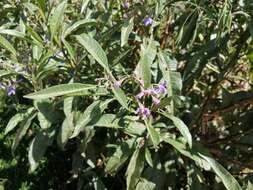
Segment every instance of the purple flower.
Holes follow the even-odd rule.
[[[157,97],[152,97],[152,102],[153,100],[154,105],[159,105],[160,103],[160,99],[156,98]]]
[[[16,93],[16,89],[15,85],[12,84],[12,85],[7,86],[6,91],[7,89],[7,95],[9,96],[17,94]]]
[[[120,81],[116,81],[114,84],[114,88],[120,88],[121,84],[121,82]]]
[[[150,17],[146,17],[143,22],[145,26],[149,26],[153,24],[153,19]]]
[[[125,1],[123,4],[123,8],[126,9],[128,9],[130,5],[129,2]]]
[[[151,95],[156,94],[156,93],[154,89],[148,89],[143,91],[145,95]]]
[[[157,89],[155,90],[156,94],[162,94],[166,93],[167,89],[167,85],[166,81],[161,84],[159,84]]]
[[[142,114],[143,112],[143,117],[146,118],[150,116],[151,114],[151,110],[150,112],[149,108],[145,108],[144,106],[143,110]]]
[[[151,110],[150,112],[149,108],[144,107],[140,107],[136,110],[136,114],[138,114],[142,116],[144,118],[146,118],[150,116],[151,114]]]

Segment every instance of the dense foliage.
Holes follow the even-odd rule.
[[[253,93],[251,87],[253,56],[253,0],[131,0],[127,1],[113,0],[7,0],[0,2],[0,168],[0,189],[139,189],[156,189],[227,190],[253,189],[253,151],[252,109]]]

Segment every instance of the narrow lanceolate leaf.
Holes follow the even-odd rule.
[[[4,70],[0,70],[0,78],[3,77],[15,74],[14,72]]]
[[[82,114],[78,120],[76,125],[74,129],[74,131],[70,138],[73,138],[77,136],[82,130],[83,132],[83,128],[96,117],[96,119],[99,119],[101,115],[101,111],[100,107],[101,101],[96,101],[91,104],[91,105],[87,107],[83,114]]]
[[[14,141],[12,145],[12,153],[14,154],[15,151],[20,142],[25,135],[27,131],[30,126],[33,119],[35,118],[36,114],[36,113],[32,111],[33,112],[29,115],[27,117],[21,124],[21,125],[16,134]]]
[[[241,186],[239,184],[235,178],[220,164],[212,158],[201,154],[199,155],[206,160],[217,175],[218,176],[219,176],[227,190],[242,190]]]
[[[65,117],[65,119],[62,124],[59,130],[57,137],[57,143],[60,147],[63,150],[71,135],[73,131],[73,126],[69,125],[69,123],[67,119]]]
[[[73,112],[73,107],[74,97],[68,97],[64,99],[64,106],[63,110],[69,125],[69,126],[73,126],[74,115]]]
[[[113,92],[115,97],[122,106],[126,109],[128,109],[128,104],[127,97],[122,89],[113,87],[112,89],[112,93]]]
[[[148,88],[150,86],[151,82],[151,65],[153,62],[156,56],[156,52],[157,50],[155,41],[152,38],[151,40],[150,38],[149,43],[147,46],[146,44],[142,45],[141,56],[140,60],[136,68],[135,73],[136,73],[138,78],[142,79],[144,83],[144,88]]]
[[[141,178],[136,187],[137,190],[155,190],[156,188],[156,184],[143,178]]]
[[[15,49],[11,44],[10,42],[5,39],[5,38],[0,35],[0,46],[1,46],[10,52],[14,55],[16,56],[16,54],[17,54]]]
[[[104,114],[95,122],[97,123],[92,123],[93,126],[100,127],[112,128],[116,128],[118,129],[122,127],[119,124],[120,118],[117,118],[115,114]]]
[[[150,136],[152,143],[153,141],[154,146],[157,146],[158,145],[160,141],[159,134],[154,128],[150,122],[151,121],[145,121],[146,126],[148,131],[148,133]]]
[[[165,142],[170,144],[171,145],[176,149],[183,155],[193,160],[202,168],[206,170],[210,170],[211,169],[207,161],[205,160],[198,154],[199,150],[194,147],[194,149],[190,149],[186,144],[176,139],[173,139],[170,134],[166,133],[164,134],[162,134],[162,138]],[[203,152],[203,150],[200,151]],[[206,155],[206,152],[205,153]]]
[[[69,84],[62,84],[47,88],[37,92],[29,94],[24,96],[25,98],[34,99],[40,99],[51,98],[59,96],[67,95],[69,94],[81,92],[87,90],[96,88],[96,86],[95,85],[76,83],[71,83]]]
[[[14,129],[18,124],[19,123],[23,120],[23,115],[19,113],[15,115],[9,120],[9,121],[6,127],[5,131],[5,135]]]
[[[122,47],[126,44],[127,44],[129,36],[133,29],[134,25],[134,18],[129,19],[131,20],[126,21],[122,27],[121,32],[121,47]]]
[[[141,174],[141,173],[144,167],[144,152],[140,150],[142,149],[137,148],[133,154],[129,163],[128,166],[126,173],[127,179],[127,190],[130,190],[137,189],[135,188],[140,178]]]
[[[133,151],[133,149],[134,139],[132,138],[133,139],[129,139],[123,142],[118,146],[117,147],[115,152],[114,153],[109,159],[107,163],[105,168],[105,172],[111,174],[111,175],[116,174],[118,170],[122,167],[130,156]]]
[[[145,149],[145,158],[147,162],[150,166],[151,167],[153,167],[153,162],[151,154],[147,146]]]
[[[53,141],[53,137],[54,131],[50,133],[46,132],[40,132],[35,136],[30,145],[28,154],[28,158],[30,166],[30,172],[34,172],[43,156],[46,151],[47,147],[50,146]]]
[[[172,115],[164,113],[162,113],[163,115],[171,120],[178,129],[183,136],[186,140],[188,143],[191,148],[192,146],[192,137],[190,132],[188,128],[182,120]]]
[[[110,73],[109,67],[108,64],[108,60],[106,54],[100,45],[97,41],[87,34],[84,34],[76,36],[77,41],[83,46],[104,69],[109,73]]]
[[[63,38],[65,38],[73,32],[79,28],[84,25],[96,24],[96,21],[93,19],[83,19],[81,20],[80,20],[76,22],[66,29],[63,33]]]
[[[49,18],[49,24],[51,35],[51,39],[56,35],[59,30],[60,26],[61,27],[64,17],[64,13],[67,6],[67,1],[65,0],[59,4],[56,8],[51,11],[51,14]]]
[[[25,38],[25,34],[16,30],[6,29],[0,29],[0,34],[4,34],[17,37],[21,38]]]

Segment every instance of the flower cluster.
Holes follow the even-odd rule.
[[[150,17],[146,17],[143,21],[144,25],[147,26],[151,26],[153,23],[153,19]]]
[[[128,9],[130,6],[129,2],[125,1],[122,6],[123,6],[124,9]]]
[[[136,114],[142,115],[142,116],[144,119],[150,116],[151,114],[151,113],[150,109],[143,106],[139,107],[136,111]]]
[[[21,78],[20,80],[13,82],[12,82],[7,85],[0,84],[0,88],[6,90],[7,95],[10,96],[11,96],[16,94],[16,84],[22,81]]]
[[[16,94],[16,86],[14,84],[10,84],[6,86],[2,84],[0,84],[0,88],[6,90],[8,96],[11,96]]]
[[[156,85],[156,88],[149,89],[145,89],[140,92],[140,93],[136,95],[136,98],[139,100],[146,96],[151,96],[152,98],[153,105],[158,106],[160,103],[160,99],[157,97],[156,96],[161,94],[165,94],[167,91],[167,84],[165,80],[163,83]],[[150,116],[151,114],[151,113],[150,109],[146,107],[141,104],[140,104],[139,108],[136,110],[136,114],[140,115],[144,119]]]
[[[138,99],[140,99],[144,96],[153,95],[164,94],[167,90],[167,86],[166,81],[161,84],[158,84],[158,88],[152,89],[143,90],[135,97]]]

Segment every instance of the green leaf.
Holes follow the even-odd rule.
[[[35,100],[34,104],[38,111],[38,114],[37,114],[40,125],[41,128],[44,129],[49,128],[53,123],[57,123],[57,120],[61,119],[59,117],[58,111],[57,113],[53,106],[53,102],[48,99],[43,99],[41,100]]]
[[[174,125],[175,125],[186,140],[188,143],[191,148],[192,146],[192,137],[190,132],[188,128],[181,119],[178,118],[172,115],[165,113],[163,113],[161,114],[173,121]]]
[[[249,180],[248,182],[247,189],[245,190],[252,190],[253,189],[253,185]]]
[[[77,41],[83,46],[104,69],[109,73],[110,73],[110,68],[109,70],[108,62],[106,54],[102,48],[97,41],[87,34],[84,34],[76,36]]]
[[[65,119],[62,124],[59,130],[57,137],[57,143],[63,151],[64,149],[64,148],[73,131],[74,127],[73,129],[73,126],[69,125],[69,123],[67,119]]]
[[[132,151],[133,145],[135,140],[132,138],[133,139],[128,139],[128,140],[121,143],[117,148],[113,155],[110,157],[109,158],[108,162],[106,163],[105,172],[111,174],[116,174],[118,170],[122,167],[130,156],[133,151],[133,149]]]
[[[146,46],[145,41],[141,48],[141,57],[139,62],[136,68],[135,73],[136,73],[138,78],[142,79],[144,83],[144,88],[148,88],[151,84],[151,65],[153,62],[156,56],[156,50],[157,52],[156,43],[152,38],[150,39],[149,40],[149,44],[147,45]]]
[[[17,54],[15,49],[11,44],[10,42],[5,39],[5,38],[0,35],[0,45],[4,48],[10,52],[14,55],[16,56]]]
[[[46,4],[45,0],[37,0],[39,6],[44,13],[46,10]]]
[[[19,123],[24,119],[22,114],[18,113],[19,114],[14,115],[9,121],[6,127],[5,131],[5,135],[14,129],[18,124]]]
[[[144,167],[144,152],[140,150],[142,149],[137,148],[133,154],[128,165],[126,173],[127,179],[126,177],[127,185],[127,190],[131,190],[135,189],[136,186],[140,178],[142,171]]]
[[[170,54],[164,51],[159,51],[158,58],[159,58],[158,60],[160,69],[163,75],[164,80],[166,80],[168,84],[168,89],[167,91],[169,96],[181,95],[182,85],[182,78],[180,73],[175,71],[173,71],[173,66],[175,67],[178,65],[173,65],[173,62],[176,62],[176,60],[171,58]]]
[[[67,1],[65,0],[61,2],[56,8],[52,10],[49,18],[49,24],[51,35],[51,39],[53,39],[56,35],[63,22],[64,17],[64,13],[67,6]]]
[[[145,121],[146,126],[148,131],[148,133],[150,136],[152,143],[153,141],[154,146],[157,146],[160,142],[159,134],[152,125],[150,119],[149,121]]]
[[[113,114],[103,114],[96,122],[96,123],[91,124],[97,127],[115,128],[122,128],[119,125],[119,121],[120,119],[115,116],[117,115]]]
[[[35,136],[30,145],[28,154],[28,158],[30,166],[30,172],[34,172],[36,169],[39,163],[39,162],[42,158],[46,151],[47,147],[51,145],[53,141],[53,139],[54,131],[50,133],[52,134],[45,132],[40,132]]]
[[[25,135],[32,122],[32,120],[36,117],[36,113],[34,112],[33,108],[32,108],[28,110],[28,115],[20,125],[20,127],[17,132],[14,140],[12,146],[12,153],[14,154],[15,151],[20,142]]]
[[[187,17],[187,18],[180,30],[179,35],[176,41],[177,41],[177,43],[181,45],[182,48],[186,47],[187,43],[188,44],[191,40],[193,44],[194,39],[196,36],[197,28],[198,24],[197,20],[198,21],[199,16],[201,16],[201,15],[197,10],[193,12]]]
[[[143,123],[139,122],[131,122],[130,124],[123,128],[125,133],[132,135],[136,135],[140,136],[144,134],[143,133],[146,131],[146,127]]]
[[[4,34],[13,36],[21,38],[25,38],[25,34],[16,30],[6,29],[0,29],[0,34]]]
[[[145,158],[147,162],[150,166],[151,167],[153,167],[153,162],[151,154],[148,148],[146,146],[145,151]]]
[[[42,47],[43,45],[43,41],[39,34],[38,33],[34,31],[32,27],[26,24],[26,27],[27,31],[30,35],[34,43],[37,44],[37,45]]]
[[[68,97],[64,99],[64,108],[63,110],[69,125],[69,126],[73,126],[74,119],[73,108],[74,97]]]
[[[76,93],[87,90],[96,88],[96,86],[94,85],[90,85],[78,83],[73,83],[69,84],[62,84],[51,87],[44,89],[40,90],[40,91],[29,94],[24,96],[25,98],[34,99],[40,99],[51,98],[59,96],[67,95],[72,93]]]
[[[113,87],[112,88],[112,92],[113,92],[115,97],[122,106],[126,109],[128,109],[128,106],[127,97],[122,89],[115,87],[117,88]]]
[[[101,101],[96,101],[89,105],[84,112],[80,117],[77,122],[76,127],[75,125],[74,131],[70,138],[73,138],[77,136],[84,128],[87,125],[95,118],[98,121],[101,116]]]
[[[239,184],[235,178],[220,164],[212,158],[211,157],[200,154],[200,156],[206,160],[217,175],[218,176],[219,176],[227,190],[242,190],[241,186]]]
[[[198,165],[206,170],[210,170],[210,166],[209,166],[208,162],[199,156],[199,152],[205,152],[203,153],[207,154],[207,152],[203,150],[203,149],[196,146],[194,148],[190,149],[185,144],[178,140],[173,139],[168,133],[162,135],[162,139],[167,143],[168,143],[174,147],[176,149],[183,155],[195,161]],[[199,150],[200,148],[201,150],[201,151]]]
[[[121,30],[121,47],[122,47],[126,44],[127,44],[129,36],[133,29],[134,25],[134,19],[132,16],[132,18],[124,23]]]
[[[63,43],[68,53],[73,61],[76,61],[75,57],[76,51],[74,49],[66,40],[62,39],[62,43]]]
[[[156,188],[156,184],[143,178],[140,178],[140,180],[137,185],[136,188],[136,190],[155,190]]]
[[[63,38],[65,38],[69,35],[74,31],[78,29],[79,28],[84,25],[88,25],[92,24],[92,25],[96,24],[96,21],[93,19],[84,19],[80,20],[76,22],[66,29],[63,33]]]
[[[5,77],[11,75],[15,75],[16,73],[9,71],[4,70],[0,70],[0,78]]]

